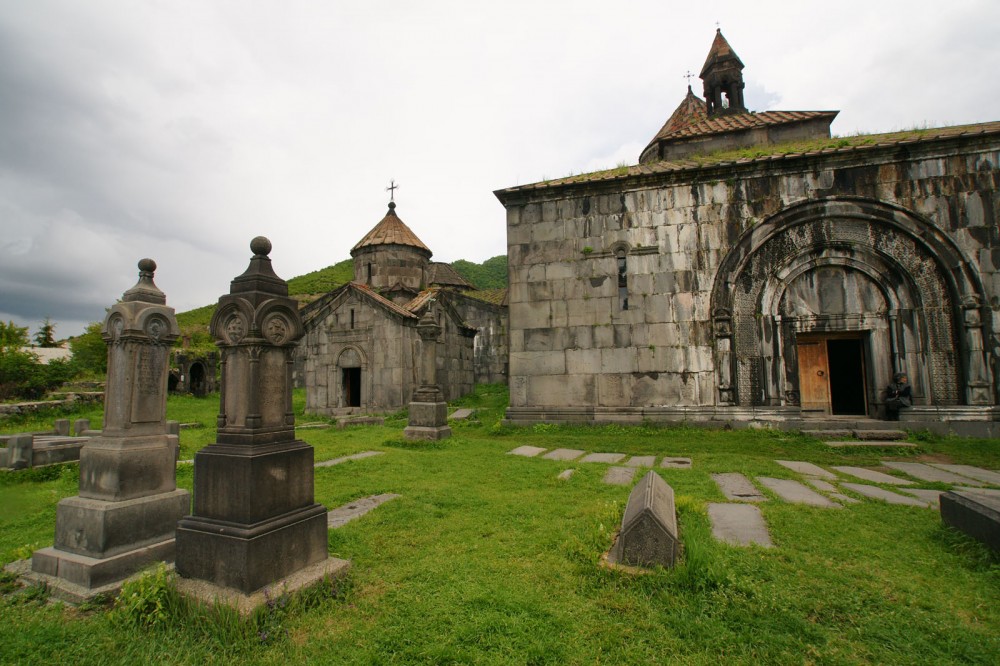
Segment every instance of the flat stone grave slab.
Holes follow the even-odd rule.
[[[692,467],[692,461],[690,458],[680,457],[666,457],[661,462],[661,468],[684,469],[688,469]]]
[[[929,463],[931,466],[967,477],[976,479],[992,485],[996,485],[1000,486],[1000,472],[992,471],[968,465],[958,465]]]
[[[383,494],[365,497],[337,508],[328,512],[327,517],[327,524],[329,529],[338,528],[351,521],[364,515],[384,503],[400,497],[400,495],[391,493]]]
[[[839,506],[825,497],[798,482],[793,480],[764,477],[757,477],[757,481],[772,491],[785,501],[790,503],[803,504],[825,508],[839,508]]]
[[[996,489],[976,488],[956,486],[951,490],[955,492],[969,492],[994,497],[1000,497],[1000,490]]]
[[[833,469],[843,474],[849,475],[869,482],[896,485],[911,485],[914,483],[908,480],[882,473],[877,471],[859,467],[849,466],[834,466]]]
[[[857,439],[861,440],[880,441],[880,442],[904,440],[908,434],[902,430],[882,430],[874,429],[872,430],[855,430],[854,434]]]
[[[902,488],[901,487],[900,492],[911,495],[925,502],[934,508],[939,507],[939,498],[943,491],[938,490]]]
[[[572,477],[576,469],[566,469],[557,476],[558,480],[567,480]]]
[[[314,467],[328,467],[338,465],[347,461],[367,458],[381,455],[385,452],[373,451],[365,451],[359,453],[320,462],[314,464]]]
[[[711,475],[714,480],[727,499],[735,501],[760,502],[768,500],[750,481],[747,477],[739,473],[721,473]]]
[[[766,524],[758,507],[746,504],[708,503],[708,513],[712,526],[712,534],[719,541],[733,545],[745,546],[755,544],[765,547],[774,547],[772,542]]]
[[[469,418],[474,414],[474,410],[467,408],[462,408],[454,411],[449,417],[450,420],[465,420]]]
[[[891,504],[926,507],[930,506],[925,502],[912,497],[903,495],[877,487],[863,484],[845,483],[840,484],[845,488],[869,498],[881,500]]]
[[[944,524],[959,530],[978,540],[996,552],[1000,552],[1000,497],[975,492],[951,491],[942,494],[940,498],[940,512]]]
[[[626,467],[644,467],[651,468],[655,466],[656,456],[634,456],[624,463]]]
[[[828,440],[838,440],[853,436],[852,430],[848,429],[829,429],[827,430],[803,430],[802,433],[809,436],[819,439]]]
[[[901,471],[910,476],[916,478],[926,481],[948,483],[954,484],[958,483],[973,486],[983,485],[982,482],[967,478],[951,472],[919,463],[891,461],[881,461],[881,464],[887,467]]]
[[[859,447],[882,448],[915,448],[917,445],[913,443],[897,441],[825,441],[824,444],[830,447],[836,448]]]
[[[544,448],[524,445],[516,448],[508,452],[508,455],[514,455],[526,457],[534,457],[547,450]]]
[[[612,464],[620,462],[625,456],[625,454],[617,453],[590,453],[579,461],[582,462],[610,463]]]
[[[607,471],[602,482],[612,485],[627,485],[631,483],[636,473],[636,468],[624,467],[610,467]]]
[[[545,459],[566,461],[575,460],[585,453],[585,451],[571,449],[561,448],[552,451],[542,456]]]
[[[311,423],[297,424],[295,425],[296,430],[309,429],[327,429],[331,427],[331,424],[326,422],[309,422]],[[181,424],[180,427],[184,428],[186,424]]]
[[[836,475],[814,464],[808,462],[796,461],[776,460],[775,462],[786,468],[806,476],[829,479],[836,479]]]
[[[806,482],[816,489],[826,493],[831,497],[842,503],[849,503],[853,504],[860,503],[860,500],[843,494],[838,491],[837,487],[827,481],[819,479],[806,477]]]

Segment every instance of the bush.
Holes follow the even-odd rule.
[[[69,344],[72,352],[72,362],[78,372],[102,375],[107,373],[107,362],[108,348],[101,335],[102,323],[94,322],[87,326],[84,333],[71,339]]]

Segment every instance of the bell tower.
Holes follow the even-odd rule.
[[[747,113],[743,95],[744,87],[742,72],[744,65],[722,34],[720,29],[717,29],[716,35],[700,75],[704,83],[704,94],[709,116],[736,113]]]

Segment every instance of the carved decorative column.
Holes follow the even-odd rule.
[[[966,401],[968,405],[993,405],[993,396],[991,376],[983,340],[983,325],[981,309],[978,299],[969,298],[962,304],[963,316],[962,320],[967,354],[967,374]]]
[[[248,594],[308,567],[328,560],[326,508],[314,502],[313,447],[295,438],[292,402],[292,367],[295,346],[304,333],[296,301],[288,297],[287,284],[274,273],[268,256],[272,243],[262,236],[250,242],[254,255],[246,272],[232,281],[230,294],[221,297],[209,327],[221,352],[222,378],[217,441],[196,453],[194,471],[194,512],[178,523],[176,571],[183,577],[193,578]]]
[[[101,586],[112,586],[153,561],[174,559],[174,531],[177,521],[190,509],[190,493],[175,488],[175,465],[178,437],[168,433],[165,419],[170,351],[179,333],[173,309],[166,306],[165,296],[152,281],[156,265],[150,258],[139,261],[139,282],[108,310],[101,333],[109,348],[103,433],[91,439],[81,450],[79,496],[64,499],[57,505],[55,546],[34,552],[32,571],[57,577],[56,588],[67,583],[81,587],[68,595],[86,598],[90,589],[95,595]]]
[[[736,404],[736,393],[733,384],[734,380],[733,371],[732,344],[733,329],[731,313],[727,310],[720,308],[713,313],[713,330],[715,338],[718,388],[718,405],[723,406],[731,406]]]
[[[403,434],[409,439],[423,439],[436,440],[450,437],[451,430],[447,423],[447,404],[436,380],[437,352],[437,339],[442,328],[436,323],[432,313],[432,308],[430,304],[416,327],[421,340],[421,385],[413,394],[409,407],[409,423]]]

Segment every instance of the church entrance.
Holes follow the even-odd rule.
[[[206,395],[205,374],[206,374],[204,364],[197,362],[191,365],[189,372],[189,387],[192,394],[198,397],[203,397]]]
[[[361,367],[342,368],[342,384],[345,407],[361,407]]]
[[[867,414],[865,359],[862,334],[849,333],[836,335],[797,335],[796,342],[798,357],[801,410],[803,414],[822,415],[854,415],[863,416]]]

